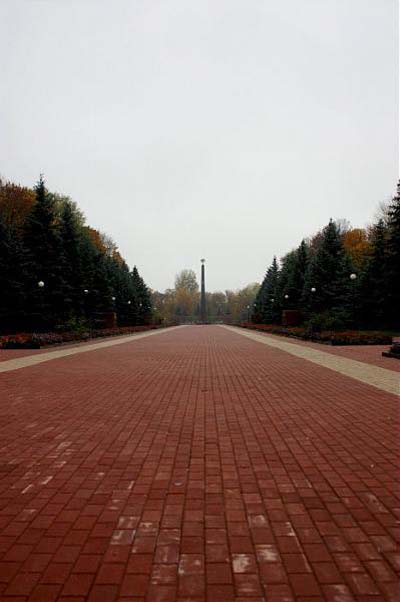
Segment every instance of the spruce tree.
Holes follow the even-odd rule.
[[[269,324],[276,323],[274,324],[280,323],[281,317],[281,305],[278,297],[279,293],[278,284],[279,286],[279,269],[276,256],[274,256],[273,261],[266,273],[262,286],[262,294],[256,302],[256,310],[260,317],[261,323]]]
[[[387,268],[386,272],[388,313],[389,322],[392,328],[400,329],[400,181],[398,181],[397,193],[393,198],[388,211],[388,227],[387,250],[386,264]]]
[[[152,312],[152,305],[150,292],[139,273],[135,265],[131,275],[134,293],[134,315],[136,324],[147,324],[151,322]]]
[[[29,312],[32,317],[32,327],[41,329],[54,327],[57,323],[65,317],[65,307],[64,300],[66,291],[63,273],[64,260],[63,260],[61,239],[56,217],[54,200],[47,192],[43,178],[41,175],[39,181],[35,187],[36,200],[31,211],[27,217],[24,240],[29,254],[29,267],[27,283],[27,289],[29,301]],[[45,283],[41,289],[38,285],[39,281]]]
[[[304,282],[303,301],[310,317],[316,314],[324,314],[327,324],[323,327],[343,326],[350,323],[354,312],[355,290],[354,283],[350,279],[352,268],[350,260],[344,248],[339,230],[336,224],[331,220],[324,229],[320,241],[309,262]]]
[[[388,313],[387,269],[387,229],[382,218],[372,229],[370,240],[371,245],[369,255],[364,272],[361,274],[360,283],[360,293],[359,297],[360,309],[360,317],[362,325],[367,328],[381,328],[390,324]]]
[[[296,308],[297,304],[296,291],[293,287],[293,278],[296,267],[296,251],[291,251],[284,256],[281,260],[281,268],[279,273],[278,286],[278,292],[277,296],[282,309]]]
[[[266,303],[267,297],[267,275],[266,273],[259,289],[257,293],[253,307],[252,316],[252,322],[257,324],[258,323],[263,323],[263,309]]]
[[[1,293],[0,298],[0,333],[10,332],[20,329],[26,330],[28,325],[26,312],[27,302],[27,292],[26,288],[27,272],[27,262],[26,249],[24,248],[23,241],[16,229],[5,222],[0,214],[0,289]]]
[[[305,277],[309,260],[309,251],[304,238],[298,248],[296,249],[292,269],[289,275],[288,282],[289,293],[291,296],[292,302],[294,307],[300,309],[302,297],[304,287]]]
[[[60,232],[63,255],[63,271],[65,283],[64,290],[64,300],[65,312],[69,318],[80,318],[84,316],[84,303],[83,292],[85,285],[83,276],[82,255],[82,219],[76,208],[71,201],[65,200],[62,206],[60,220]]]

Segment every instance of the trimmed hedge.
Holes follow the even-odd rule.
[[[162,328],[165,326],[155,325],[150,325],[146,326],[128,326],[79,332],[45,333],[22,333],[0,336],[0,348],[7,349],[37,349],[49,346],[78,341],[86,341],[94,338],[115,336],[150,330]]]
[[[378,331],[345,331],[341,332],[331,331],[313,332],[304,327],[284,327],[279,325],[243,323],[239,325],[244,328],[257,330],[279,335],[326,344],[335,345],[384,345],[392,343],[392,336],[386,333]]]

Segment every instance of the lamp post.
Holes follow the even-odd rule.
[[[250,320],[250,305],[247,305],[247,322],[251,321]]]
[[[85,319],[91,329],[92,325],[91,314],[89,307],[89,297],[88,299],[89,294],[89,290],[85,288],[84,290],[83,288],[83,295],[84,295],[83,299],[83,303]]]
[[[355,287],[355,283],[357,279],[357,274],[355,273],[351,273],[349,277],[352,283],[353,283],[351,292],[352,302],[352,318],[353,324],[354,326],[356,322],[355,315],[355,291],[356,293]]]
[[[37,284],[39,291],[39,308],[38,306],[39,312],[39,322],[38,326],[42,329],[44,325],[44,292],[45,282],[42,280],[38,280]]]

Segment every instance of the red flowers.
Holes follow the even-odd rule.
[[[392,336],[384,332],[374,331],[345,331],[339,332],[333,331],[311,332],[305,327],[284,327],[279,325],[269,324],[262,324],[244,323],[240,325],[246,328],[269,332],[269,333],[308,340],[333,345],[354,345],[391,344],[392,340]]]
[[[46,346],[71,342],[76,341],[82,341],[94,338],[123,335],[126,334],[160,328],[160,325],[148,325],[144,326],[132,326],[120,327],[80,332],[46,333],[22,333],[0,336],[0,348],[7,349],[37,349]]]

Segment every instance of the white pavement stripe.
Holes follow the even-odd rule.
[[[183,327],[181,326],[176,326],[163,329],[159,329],[148,332],[136,333],[131,335],[127,335],[109,340],[90,344],[81,345],[74,347],[70,347],[66,349],[60,349],[40,354],[27,356],[0,362],[0,372],[6,372],[36,365],[45,362],[77,354],[84,353],[134,341],[146,337],[162,334]]]
[[[388,369],[376,366],[355,360],[342,357],[311,348],[305,345],[298,345],[281,340],[266,334],[257,334],[253,331],[249,331],[238,327],[226,326],[221,326],[224,328],[255,341],[269,346],[274,347],[296,356],[332,370],[382,390],[396,395],[400,395],[400,377],[399,373]]]

